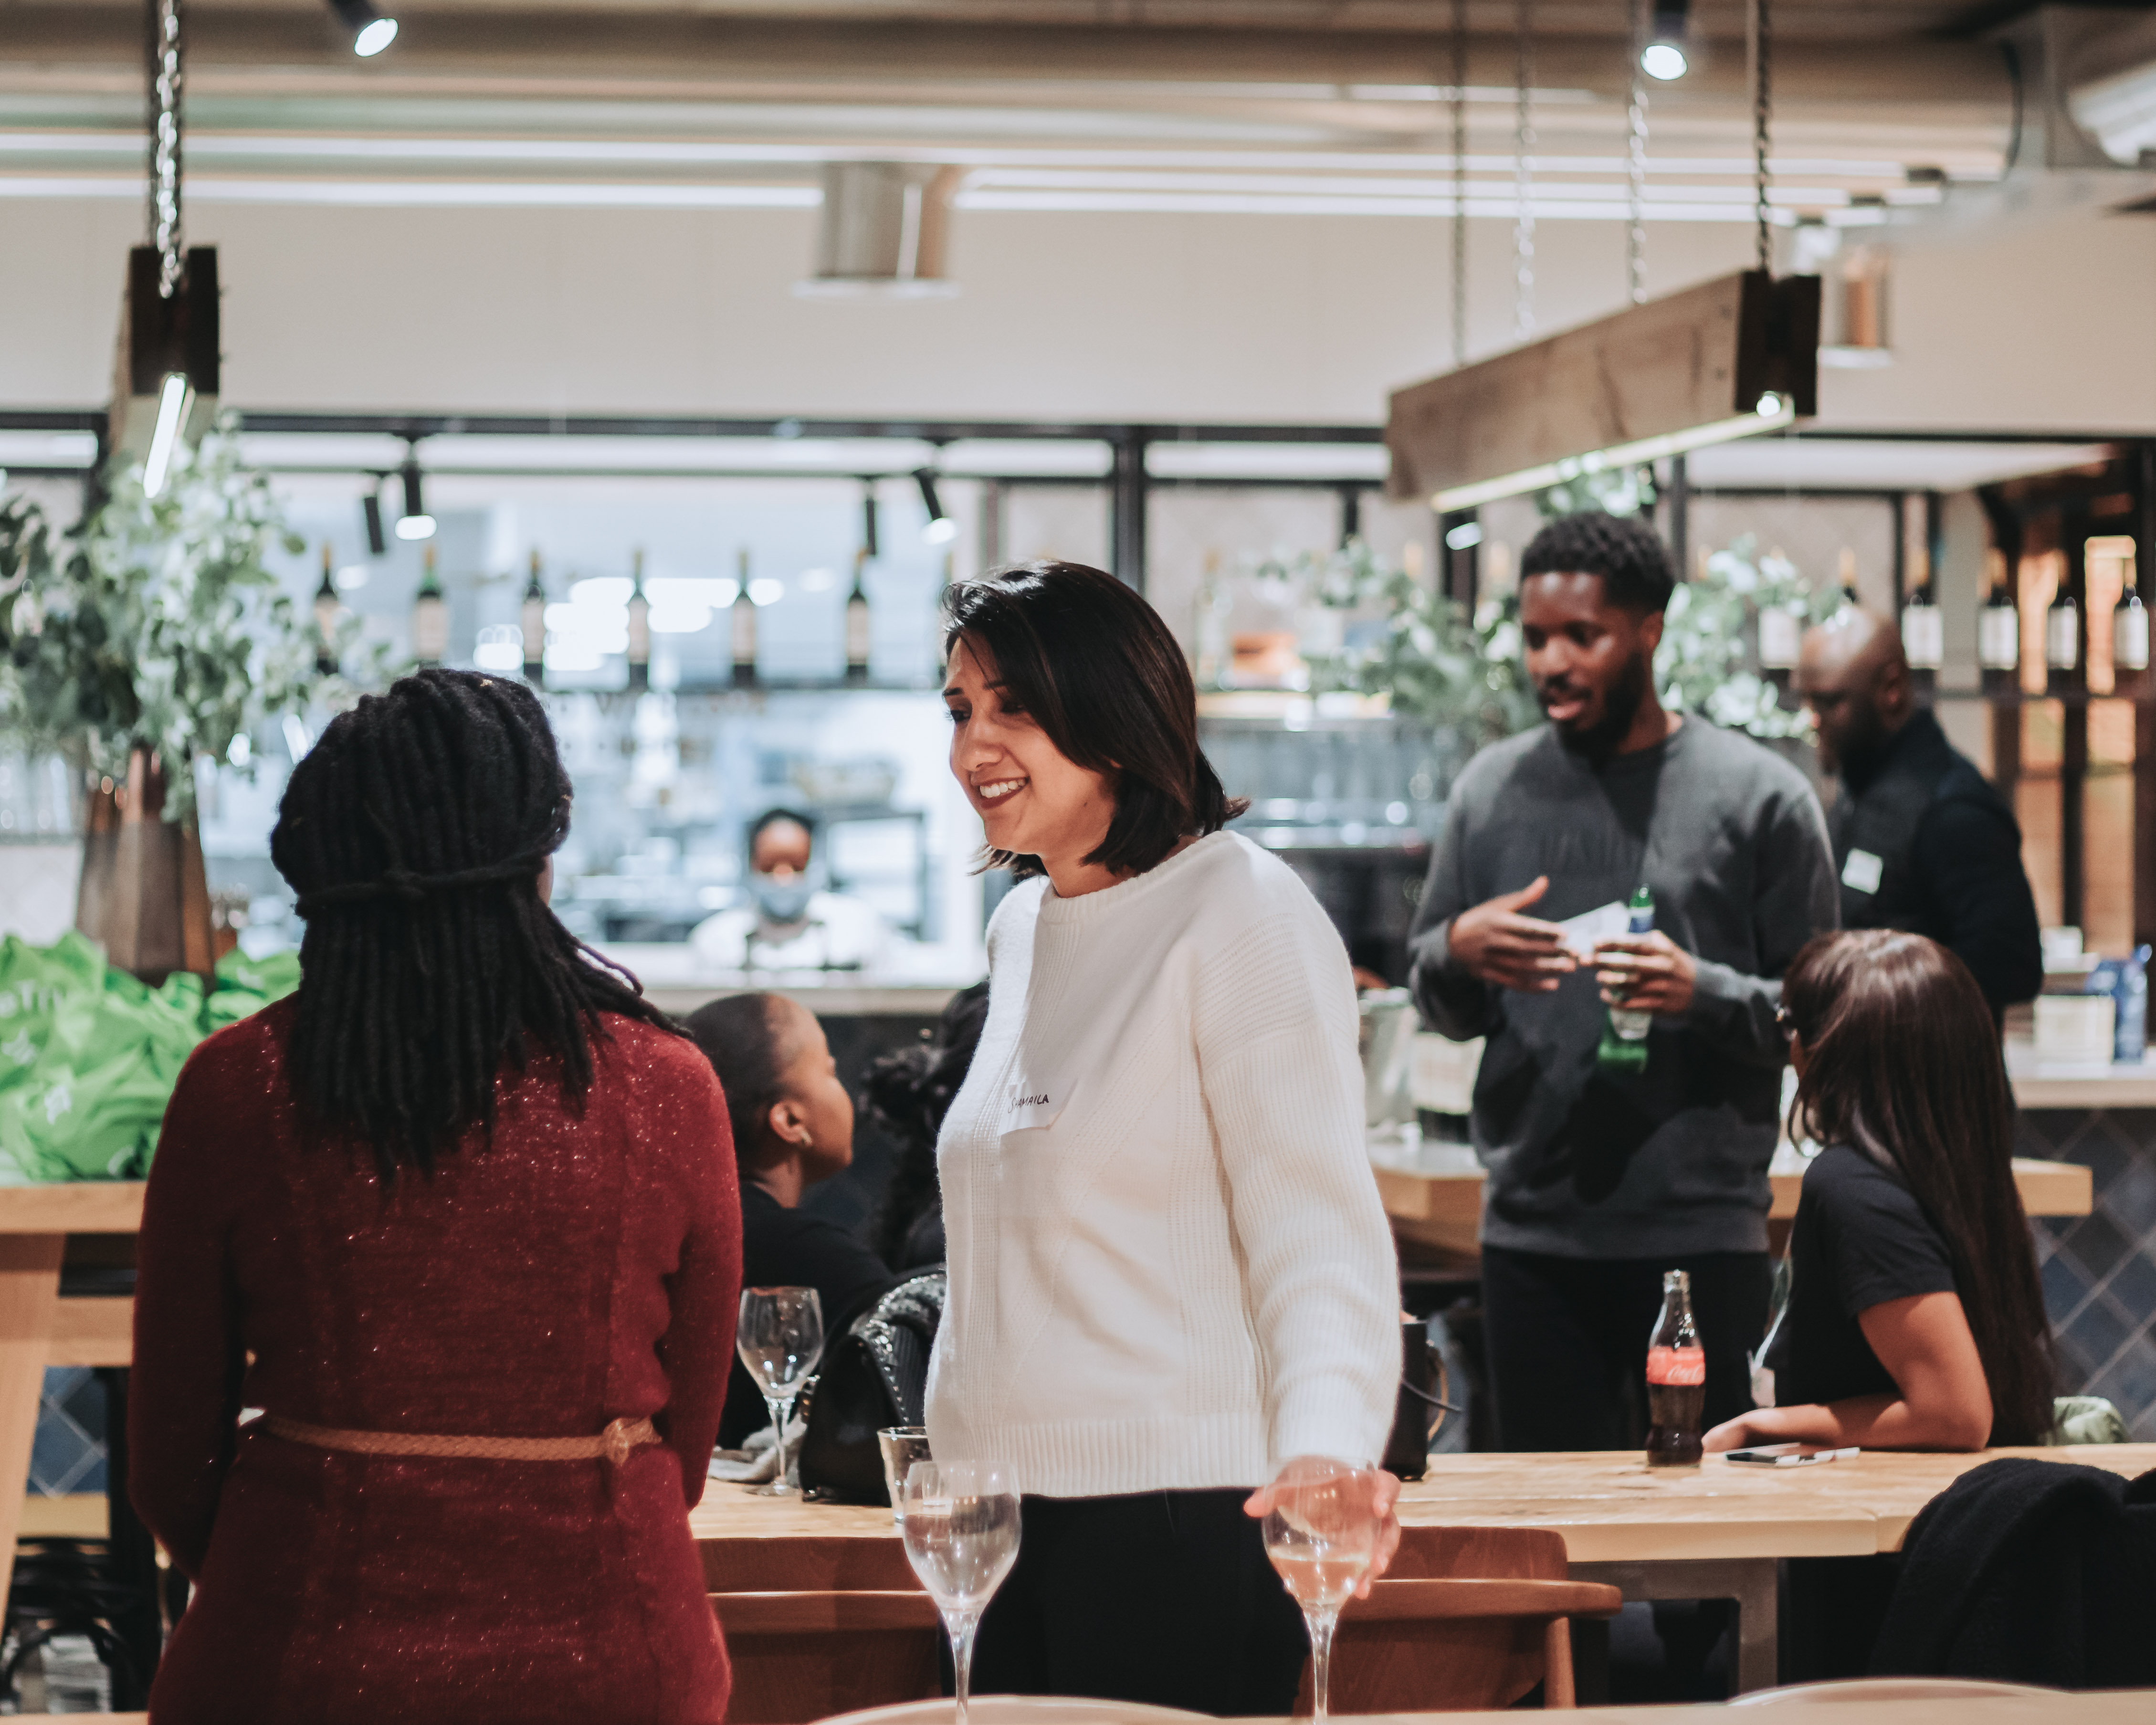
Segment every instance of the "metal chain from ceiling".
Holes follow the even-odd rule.
[[[1466,358],[1467,213],[1467,33],[1466,0],[1452,0],[1450,51],[1452,187],[1454,209],[1451,232],[1451,298],[1452,357],[1455,370],[1465,365]]]
[[[1751,0],[1748,21],[1751,49],[1757,270],[1771,274],[1772,244],[1768,190],[1768,154],[1772,116],[1772,45],[1770,0]]]
[[[150,240],[161,254],[159,290],[162,297],[170,300],[181,286],[184,271],[182,188],[182,105],[183,90],[183,49],[182,0],[154,0],[149,68],[153,108],[149,215]]]
[[[1632,304],[1644,304],[1646,300],[1645,207],[1648,137],[1648,98],[1640,56],[1646,45],[1647,15],[1645,0],[1630,0],[1630,59],[1627,260],[1629,295]]]
[[[1535,143],[1531,94],[1535,68],[1533,0],[1516,0],[1516,218],[1514,229],[1515,338],[1524,343],[1534,331],[1534,224],[1531,152]]]

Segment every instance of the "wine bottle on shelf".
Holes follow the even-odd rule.
[[[644,588],[644,552],[639,548],[634,552],[632,591],[628,604],[627,652],[629,689],[640,694],[649,689],[651,654],[650,606]]]
[[[1799,660],[1804,620],[1803,612],[1785,605],[1772,604],[1763,607],[1758,614],[1758,655],[1762,670],[1778,687],[1786,686]]]
[[[1910,597],[1904,608],[1901,621],[1901,634],[1905,654],[1916,686],[1922,691],[1933,690],[1943,658],[1943,618],[1934,596],[1933,585],[1928,575]]]
[[[542,557],[536,547],[531,553],[529,575],[520,609],[520,628],[522,639],[523,675],[534,688],[543,685],[547,596],[542,577]]]
[[[424,547],[422,578],[415,596],[410,624],[411,646],[413,657],[423,667],[439,666],[447,654],[450,620],[448,603],[437,575],[435,544],[429,540]]]
[[[326,541],[321,545],[321,579],[313,599],[312,609],[318,637],[316,651],[316,667],[319,675],[334,675],[339,667],[336,640],[343,609],[334,580],[332,546]]]
[[[2112,655],[2114,691],[2122,695],[2138,692],[2149,666],[2149,624],[2148,610],[2138,596],[2137,578],[2130,573],[2112,611]]]
[[[1223,674],[1229,662],[1229,644],[1227,635],[1225,612],[1219,584],[1219,552],[1209,548],[1206,554],[1204,575],[1196,603],[1195,628],[1195,681],[1199,689],[1209,690],[1220,686]],[[1419,555],[1419,546],[1410,544],[1406,549]]]
[[[1852,547],[1844,547],[1840,551],[1838,562],[1838,579],[1840,599],[1845,605],[1856,606],[1861,603],[1857,586],[1857,563],[1856,554]]]
[[[731,610],[732,680],[737,687],[752,686],[757,682],[758,625],[756,604],[750,595],[750,555],[747,547],[742,547],[737,557],[738,590]]]
[[[2021,627],[2019,610],[2010,589],[2007,564],[2004,554],[1995,550],[1989,553],[1990,580],[1989,594],[1979,614],[1979,657],[1984,692],[1994,695],[2013,692],[2018,684]]]
[[[871,553],[865,544],[856,553],[852,587],[844,607],[844,676],[848,685],[865,685],[870,678],[871,640],[870,603],[865,589],[865,568]]]
[[[2049,687],[2055,694],[2067,685],[2080,661],[2080,610],[2070,590],[2062,585],[2056,592],[2046,616],[2046,655]]]

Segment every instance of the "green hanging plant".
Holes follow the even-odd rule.
[[[1655,678],[1665,706],[1765,740],[1810,737],[1814,726],[1809,710],[1784,708],[1777,686],[1758,671],[1755,649],[1758,615],[1772,608],[1793,613],[1803,627],[1824,620],[1841,606],[1840,591],[1817,592],[1779,552],[1758,552],[1756,536],[1747,534],[1709,557],[1702,577],[1677,583],[1667,608],[1663,639],[1655,657]]]
[[[251,770],[247,752],[234,744],[264,720],[319,705],[348,706],[361,683],[379,680],[380,651],[355,665],[360,625],[346,616],[333,649],[351,675],[317,669],[321,639],[311,611],[295,605],[265,560],[275,547],[297,552],[303,543],[285,527],[265,476],[244,465],[232,424],[225,422],[193,449],[176,449],[166,487],[157,498],[145,495],[140,463],[116,459],[104,476],[104,500],[72,531],[57,534],[34,503],[19,495],[0,501],[0,747],[33,755],[56,752],[81,773],[124,778],[133,751],[149,750],[167,767],[167,819],[185,819],[194,803],[193,763],[208,757]]]

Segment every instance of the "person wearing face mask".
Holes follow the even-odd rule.
[[[1715,1425],[1749,1409],[1748,1350],[1761,1339],[1771,1286],[1765,1228],[1785,1043],[1775,1023],[1779,975],[1808,938],[1836,925],[1834,877],[1820,804],[1799,772],[1751,739],[1665,710],[1655,691],[1651,665],[1674,583],[1666,550],[1645,523],[1588,512],[1550,522],[1521,559],[1520,620],[1527,670],[1548,725],[1481,751],[1457,779],[1412,936],[1412,987],[1431,1026],[1454,1040],[1486,1039],[1470,1116],[1474,1144],[1488,1169],[1481,1232],[1486,1333],[1500,1440],[1511,1450],[1631,1448],[1643,1440],[1645,1360],[1666,1270],[1686,1269],[1707,1359],[1707,1420]],[[1644,883],[1654,898],[1654,932],[1603,941],[1584,957],[1562,922],[1626,902]],[[1599,1060],[1609,1002],[1653,1014],[1643,1070]]]
[[[1851,606],[1804,634],[1794,686],[1816,716],[1820,765],[1841,780],[1827,820],[1840,886],[1841,922],[1849,928],[1892,928],[1926,935],[1955,952],[1975,978],[1998,1021],[2007,1005],[2035,998],[2044,981],[2038,916],[2021,857],[2021,834],[2009,803],[1971,762],[1951,747],[1933,714],[1917,706],[1899,634],[1889,621]]]
[[[715,968],[744,971],[785,971],[873,968],[885,950],[889,933],[880,913],[860,900],[828,890],[812,819],[788,809],[774,809],[760,816],[748,829],[745,903],[717,913],[696,927],[690,941],[699,959]]]
[[[807,1190],[851,1165],[854,1108],[818,1019],[806,1008],[779,994],[748,993],[708,1003],[684,1020],[684,1026],[709,1061],[723,1090],[739,1171],[744,1286],[811,1286],[818,1290],[826,1340],[837,1337],[894,1281],[884,1261],[837,1224],[798,1208]],[[734,1449],[769,1421],[766,1405],[744,1365],[734,1359],[718,1435],[720,1445]],[[731,1333],[717,1341],[731,1354]]]
[[[1219,1715],[1286,1715],[1306,1657],[1300,1614],[1267,1563],[1260,1522],[1277,1487],[1336,1461],[1362,1469],[1377,1537],[1395,1542],[1397,1480],[1374,1470],[1391,1425],[1400,1364],[1396,1258],[1367,1153],[1354,988],[1341,937],[1288,867],[1224,824],[1239,813],[1198,747],[1194,685],[1174,637],[1139,594],[1098,569],[1045,561],[952,587],[945,600],[952,768],[983,821],[989,863],[1020,876],[990,923],[988,1019],[937,1141],[950,1289],[927,1378],[927,1420],[932,1453],[1009,1465],[1023,1493],[1024,1539],[978,1631],[975,1690],[1131,1700]]]

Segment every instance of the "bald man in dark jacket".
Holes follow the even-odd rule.
[[[2007,1005],[2034,998],[2043,980],[2037,915],[2021,858],[2021,834],[2008,803],[1969,759],[1953,748],[1932,712],[1917,706],[1898,632],[1886,619],[1853,606],[1806,633],[1795,685],[1818,719],[1820,760],[1842,783],[1828,816],[1845,928],[1892,927],[1926,935],[1951,949],[1968,965],[1999,1017]]]

